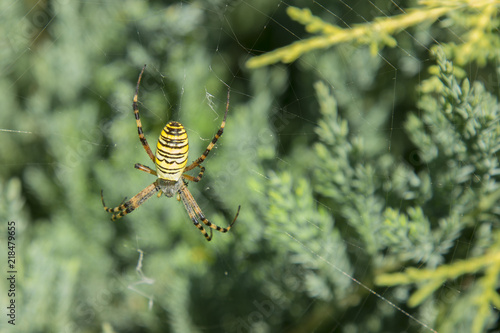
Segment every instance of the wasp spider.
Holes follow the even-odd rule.
[[[111,220],[116,220],[132,212],[158,191],[158,198],[163,193],[166,197],[171,197],[177,194],[177,199],[182,201],[192,221],[209,242],[212,237],[212,229],[225,233],[232,228],[240,212],[240,205],[235,216],[229,227],[222,228],[210,222],[205,216],[187,187],[187,181],[200,182],[205,169],[201,164],[206,158],[222,134],[225,126],[229,105],[230,90],[228,86],[226,109],[222,123],[218,131],[202,155],[190,165],[186,167],[188,154],[188,139],[186,131],[181,123],[174,121],[167,123],[160,134],[155,155],[154,156],[143,132],[138,109],[138,94],[140,82],[145,68],[145,64],[139,76],[133,101],[133,109],[137,125],[139,138],[144,148],[156,167],[156,171],[142,164],[135,164],[135,168],[158,177],[156,181],[144,189],[128,201],[114,208],[109,208],[104,204],[103,193],[101,189],[101,198],[105,211],[113,214]],[[198,176],[194,177],[185,173],[197,167],[201,168]],[[200,222],[211,228],[209,235]]]

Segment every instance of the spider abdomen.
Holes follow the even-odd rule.
[[[168,123],[163,129],[158,140],[156,153],[155,156],[155,161],[158,178],[176,181],[181,178],[182,175],[186,166],[188,154],[188,139],[186,131],[181,123],[173,121]]]

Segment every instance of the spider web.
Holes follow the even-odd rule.
[[[324,50],[351,69],[354,63],[374,62],[371,73],[354,72],[339,77],[325,71],[325,58],[313,52],[290,64],[279,64],[252,71],[244,66],[250,58],[308,37],[303,26],[287,17],[287,7],[310,8],[314,14],[346,28],[378,18],[405,13],[406,3],[327,1],[230,1],[147,3],[139,1],[80,3],[58,0],[25,4],[17,1],[1,5],[4,26],[1,91],[7,109],[0,117],[2,199],[10,205],[2,208],[2,221],[18,221],[19,257],[27,276],[35,276],[33,283],[20,276],[18,302],[26,302],[18,317],[20,324],[41,331],[77,331],[82,328],[97,329],[95,322],[111,332],[116,322],[133,312],[138,326],[156,332],[161,324],[175,331],[291,331],[314,327],[320,332],[356,331],[356,321],[370,320],[369,313],[397,312],[393,318],[408,331],[436,331],[431,322],[435,317],[433,304],[425,304],[418,310],[410,309],[404,304],[409,288],[385,289],[373,285],[373,272],[366,266],[370,251],[354,236],[337,239],[349,257],[357,254],[366,258],[348,260],[322,251],[322,244],[305,243],[292,228],[283,227],[273,234],[267,229],[270,222],[251,219],[261,215],[244,211],[271,199],[268,193],[277,174],[289,174],[308,183],[312,178],[304,173],[309,166],[297,156],[319,141],[316,130],[321,120],[314,83],[323,80],[341,105],[341,115],[352,124],[352,137],[371,132],[374,146],[383,140],[384,150],[403,157],[404,117],[397,112],[405,105],[399,96],[401,84],[419,84],[421,69],[435,64],[424,44],[419,55],[398,43],[398,57],[389,57],[382,51],[371,57],[367,47],[341,46]],[[235,229],[227,234],[214,233],[214,240],[207,245],[199,232],[191,226],[183,208],[173,200],[150,200],[123,221],[111,225],[100,204],[99,191],[103,187],[108,205],[118,204],[126,194],[129,198],[155,180],[135,171],[132,165],[149,161],[140,145],[131,108],[135,80],[143,63],[148,65],[140,90],[139,103],[144,130],[152,149],[163,126],[173,118],[185,124],[190,140],[190,162],[204,151],[219,127],[225,107],[226,83],[231,89],[230,110],[224,134],[203,165],[208,168],[203,181],[188,187],[211,221],[224,227],[241,203],[241,214]],[[332,270],[358,300],[343,296],[343,302],[357,303],[353,314],[330,305],[325,295],[306,295],[296,304],[288,304],[277,290],[307,294],[297,276],[311,274],[300,255],[308,257],[320,277],[323,270]],[[268,256],[285,256],[298,251],[297,263],[275,281],[264,282],[271,275]],[[27,324],[28,315],[40,312],[41,305],[31,300],[41,300],[59,310],[60,322],[36,317]],[[233,313],[217,313],[216,292],[204,290],[204,283],[217,288],[234,306]],[[361,90],[372,96],[373,107],[388,110],[384,119],[363,111]],[[335,216],[335,204],[317,194],[310,194],[317,210]],[[281,253],[268,252],[274,237],[284,237],[291,247]],[[207,311],[219,319],[205,324],[187,310]],[[236,237],[259,240],[253,247],[240,248],[230,240]],[[76,289],[85,266],[90,272],[86,288]],[[460,294],[463,286],[450,283],[445,286],[452,294]],[[411,29],[402,32],[418,42],[423,38]],[[329,312],[314,323],[317,307]],[[409,96],[408,109],[416,110],[416,97]],[[308,220],[311,229],[325,230],[325,226]],[[336,222],[335,227],[345,236],[349,228]],[[473,234],[459,246],[471,249]],[[2,304],[8,303],[2,284]],[[56,277],[46,271],[65,271]],[[204,37],[204,49],[195,48]],[[49,284],[58,291],[47,294]],[[0,327],[14,329],[3,320]],[[486,80],[498,82],[495,74]],[[178,303],[161,300],[174,298]]]

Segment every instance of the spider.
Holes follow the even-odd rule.
[[[158,198],[163,194],[168,197],[173,197],[177,192],[177,200],[182,201],[191,220],[209,242],[212,238],[212,229],[225,233],[229,231],[234,224],[239,214],[240,205],[231,224],[225,228],[220,227],[210,222],[205,216],[187,187],[188,181],[199,182],[203,175],[205,169],[201,164],[206,158],[222,134],[225,126],[229,105],[230,89],[228,85],[226,108],[223,120],[219,129],[203,154],[187,167],[188,147],[188,139],[186,131],[181,123],[174,121],[168,122],[163,129],[158,140],[156,153],[154,156],[144,135],[138,109],[138,94],[140,82],[146,67],[145,64],[139,75],[132,105],[137,125],[140,142],[155,165],[156,171],[140,163],[135,164],[135,168],[158,177],[155,182],[148,186],[128,201],[110,209],[105,205],[102,190],[101,191],[101,199],[105,211],[113,214],[111,220],[117,220],[132,212],[158,191]],[[194,177],[185,173],[197,167],[201,169],[198,176]],[[200,222],[211,228],[209,235]]]

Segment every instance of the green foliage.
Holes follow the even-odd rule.
[[[455,42],[445,43],[440,43],[439,47],[445,50],[446,54],[457,61],[461,65],[474,61],[483,66],[491,59],[496,59],[499,55],[500,38],[497,32],[500,22],[496,16],[500,2],[496,1],[478,1],[474,0],[444,1],[427,0],[429,1],[420,1],[420,7],[407,9],[404,14],[378,18],[373,21],[344,28],[328,23],[313,15],[309,9],[301,9],[291,6],[287,8],[287,14],[294,20],[305,26],[306,32],[319,34],[317,36],[301,40],[263,55],[250,59],[247,63],[248,68],[257,68],[281,61],[287,63],[294,61],[303,54],[316,50],[331,47],[338,44],[349,42],[359,45],[369,45],[371,55],[375,55],[386,46],[394,47],[398,44],[394,35],[402,30],[422,24],[431,24],[441,18],[448,26],[457,26],[463,29],[461,34],[457,36],[461,42],[458,46]]]
[[[448,320],[441,326],[446,327],[446,331],[451,330],[460,325],[464,325],[468,321],[472,323],[468,326],[470,332],[483,332],[493,317],[492,307],[497,308],[500,304],[500,296],[497,292],[498,285],[498,281],[500,274],[500,253],[498,250],[498,235],[497,233],[495,243],[484,256],[473,258],[466,261],[459,261],[449,265],[443,265],[434,270],[425,270],[413,268],[409,268],[403,273],[397,273],[378,276],[376,280],[377,284],[382,285],[392,286],[416,283],[419,284],[419,288],[408,300],[408,305],[413,307],[419,305],[434,292],[449,280],[457,279],[466,274],[475,274],[484,272],[484,276],[479,279],[475,285],[463,298],[459,300],[459,306],[455,305],[454,308],[467,307],[473,314],[459,320],[456,320],[453,325]],[[455,312],[456,310],[452,308],[450,312]],[[469,304],[473,304],[472,308]]]
[[[463,65],[474,62],[489,69],[498,61],[496,1],[421,1],[418,8],[347,29],[331,25],[307,9],[288,7],[287,13],[317,36],[299,41],[277,53],[263,54],[261,59],[289,62],[301,57],[296,63],[249,70],[241,65],[248,57],[247,41],[265,39],[271,49],[279,43],[263,33],[284,3],[268,1],[239,3],[185,1],[171,4],[137,1],[95,3],[56,0],[26,8],[18,1],[6,8],[3,23],[6,41],[1,60],[5,75],[0,76],[0,93],[6,112],[1,113],[0,220],[17,222],[18,308],[18,332],[229,332],[330,331],[388,332],[436,330],[440,332],[479,331],[494,327],[499,315],[490,309],[499,307],[498,282],[499,164],[500,133],[497,96],[482,76],[475,80]],[[223,81],[232,87],[226,131],[204,164],[207,169],[202,182],[188,186],[208,219],[224,227],[241,204],[241,214],[233,229],[206,242],[177,200],[153,197],[126,218],[112,223],[102,208],[99,192],[102,188],[108,205],[113,206],[155,181],[152,176],[134,169],[134,162],[152,166],[139,141],[131,105],[136,79],[144,63],[148,63],[139,94],[139,105],[145,134],[152,147],[167,120],[179,120],[186,126],[190,141],[190,162],[203,152],[222,121],[227,91]],[[6,278],[0,281],[0,304],[6,304]],[[450,28],[443,35],[432,31],[432,21]],[[433,40],[421,36],[435,36],[441,46],[429,55]],[[453,31],[462,39],[459,45],[447,41]],[[412,34],[396,34],[409,27]],[[382,7],[387,1],[372,1]]]
[[[438,74],[429,80],[437,83],[430,90],[428,82],[424,82],[422,86],[427,88],[421,98],[419,105],[422,111],[421,117],[410,114],[406,127],[409,135],[418,150],[432,182],[440,185],[434,190],[432,201],[424,202],[423,206],[408,210],[408,216],[390,213],[385,223],[390,227],[385,234],[394,236],[394,230],[409,236],[408,240],[415,244],[411,236],[418,236],[421,240],[416,248],[410,247],[403,251],[417,255],[410,258],[425,262],[432,268],[443,262],[447,253],[457,239],[470,227],[477,228],[483,225],[490,229],[492,223],[498,223],[496,209],[500,188],[495,178],[499,172],[496,154],[500,148],[500,128],[498,124],[499,109],[497,99],[484,90],[484,86],[477,81],[471,88],[468,78],[459,83],[453,73],[453,65],[445,58],[443,53],[438,52],[437,56]],[[415,306],[420,304],[448,280],[458,279],[465,274],[477,274],[487,271],[466,293],[472,296],[474,307],[454,325],[466,325],[471,332],[482,332],[489,324],[491,316],[490,306],[497,306],[500,297],[497,292],[499,277],[498,238],[497,234],[485,255],[429,270],[407,269],[405,273],[400,273],[378,276],[377,283],[381,285],[395,285],[411,283],[417,283],[420,288],[408,299],[408,305]],[[419,257],[419,248],[430,248],[430,257],[426,256]],[[427,220],[422,213],[422,207],[427,215],[436,221]],[[435,201],[445,206],[446,210],[436,206]],[[393,228],[397,223],[404,228]],[[428,230],[432,225],[436,226],[432,231]],[[450,312],[441,308],[441,312]]]

